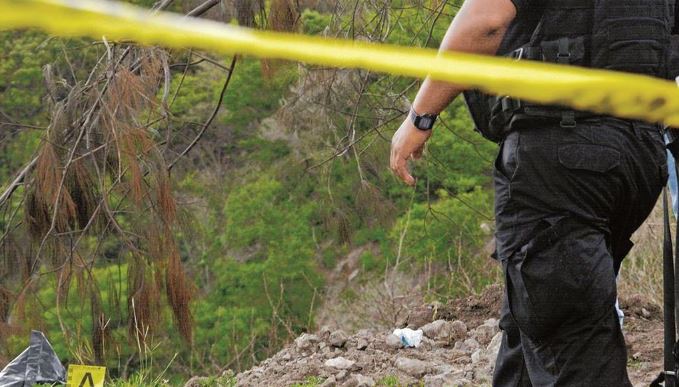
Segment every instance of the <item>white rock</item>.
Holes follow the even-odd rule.
[[[371,387],[375,386],[375,381],[370,377],[364,376],[360,374],[353,374],[350,379],[345,384],[345,385],[349,385],[355,387]]]
[[[310,334],[305,333],[296,339],[295,340],[296,347],[300,350],[304,351],[305,350],[310,350],[315,349],[320,340],[318,336]]]
[[[429,363],[420,360],[403,357],[397,357],[395,364],[396,368],[414,377],[418,378],[428,373],[431,367]]]
[[[495,361],[499,352],[502,341],[502,332],[498,332],[493,338],[489,344],[486,350],[487,356],[491,364],[494,364]]]
[[[335,357],[337,358],[328,359],[324,364],[325,366],[337,369],[344,370],[350,369],[355,363],[355,362],[347,359],[343,357]]]
[[[499,320],[495,318],[490,318],[484,322],[484,325],[494,326],[498,328],[499,330]]]

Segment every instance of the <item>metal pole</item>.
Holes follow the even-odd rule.
[[[672,241],[670,226],[670,222],[667,199],[667,189],[663,189],[663,196],[664,237],[663,252],[663,277],[664,309],[664,372],[675,372],[675,362],[673,354],[673,348],[676,342],[675,305],[675,297],[674,288],[675,282]],[[666,375],[665,380],[665,387],[676,387],[675,376]]]

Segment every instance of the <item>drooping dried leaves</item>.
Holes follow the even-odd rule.
[[[12,205],[22,202],[23,221],[17,217],[14,229],[0,240],[0,250],[4,258],[0,267],[0,278],[10,279],[0,285],[0,337],[20,325],[37,329],[42,325],[37,292],[43,286],[55,286],[58,315],[67,344],[87,360],[101,362],[112,348],[111,329],[120,318],[126,318],[132,339],[147,340],[159,326],[164,305],[169,305],[175,318],[177,330],[188,343],[192,339],[192,321],[190,306],[193,290],[182,265],[174,235],[177,209],[172,192],[172,182],[157,137],[152,133],[153,123],[163,116],[163,103],[155,97],[165,81],[163,64],[166,53],[157,49],[130,48],[107,52],[86,80],[71,85],[48,66],[45,70],[51,115],[50,124],[37,153],[35,167],[25,180],[23,198],[11,201]],[[118,263],[128,271],[127,295],[119,294],[122,287],[115,284],[116,279],[96,278],[93,270],[102,259]],[[76,327],[63,324],[61,313],[65,313],[71,308],[89,311],[91,323]],[[76,344],[84,340],[82,327],[89,324],[90,345]],[[15,239],[24,229],[29,238],[19,241]],[[127,305],[114,304],[119,297],[127,297]],[[14,328],[7,323],[11,309]],[[101,294],[105,291],[108,295],[105,306]]]

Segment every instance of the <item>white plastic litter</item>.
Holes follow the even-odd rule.
[[[618,299],[616,299],[615,307],[617,314],[619,322],[621,328],[623,328],[624,321],[624,317],[625,317],[624,313],[620,308]]]
[[[395,329],[392,334],[399,337],[402,343],[406,347],[418,347],[421,343],[423,335],[423,331],[421,329],[415,330],[408,328],[402,329]]]

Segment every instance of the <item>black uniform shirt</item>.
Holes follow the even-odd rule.
[[[505,55],[525,44],[528,43],[542,15],[541,4],[545,0],[512,0],[517,10],[517,15],[515,19],[508,28],[502,43],[498,51],[498,55]]]

